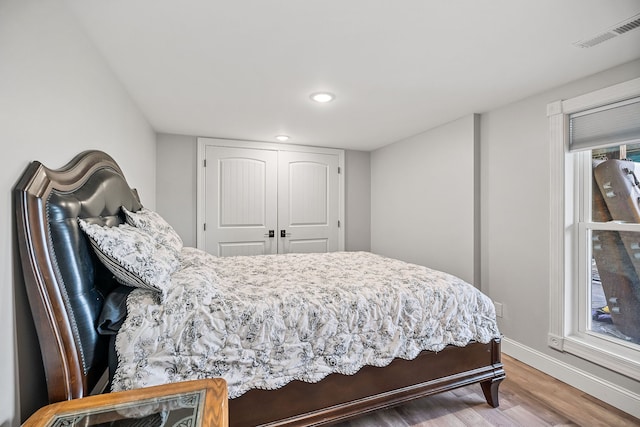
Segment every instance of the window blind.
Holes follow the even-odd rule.
[[[569,151],[578,151],[614,145],[640,143],[640,96],[631,99],[569,115]]]

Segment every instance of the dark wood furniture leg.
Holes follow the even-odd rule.
[[[486,400],[488,404],[494,408],[497,408],[499,405],[499,393],[498,391],[500,383],[504,380],[504,377],[500,378],[495,378],[480,383]]]

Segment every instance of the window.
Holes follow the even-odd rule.
[[[579,97],[549,104],[551,164],[550,188],[551,200],[550,296],[551,310],[549,346],[577,355],[636,379],[640,379],[640,207],[640,78],[624,83]]]

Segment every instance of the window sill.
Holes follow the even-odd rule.
[[[612,370],[636,380],[640,380],[640,361],[638,360],[638,350],[632,345],[627,346],[612,342],[607,339],[585,334],[565,336],[560,343],[557,336],[550,336],[551,347],[577,356]]]

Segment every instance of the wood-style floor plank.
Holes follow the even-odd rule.
[[[502,355],[507,377],[500,387],[500,408],[492,408],[487,404],[479,385],[473,385],[410,402],[397,407],[372,413],[338,424],[339,427],[373,427],[462,426],[484,427],[493,426],[619,426],[640,426],[640,420],[506,355]]]

